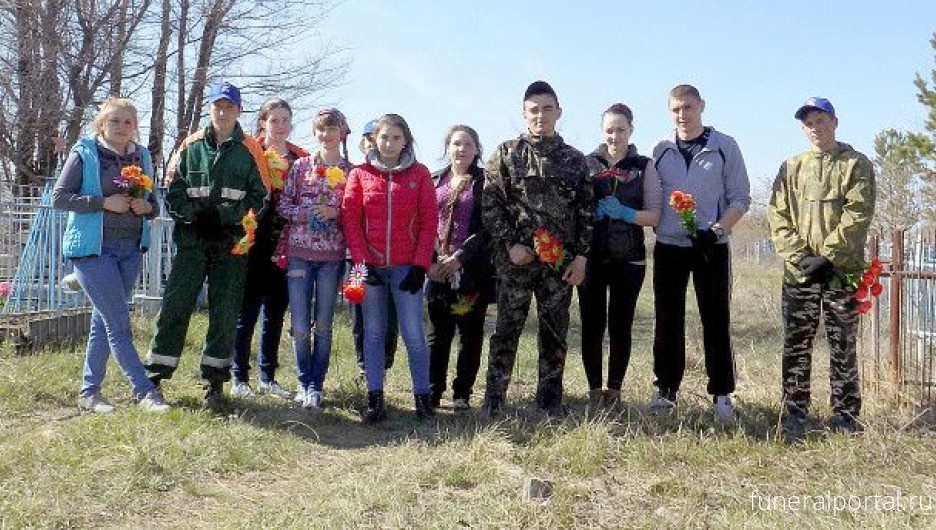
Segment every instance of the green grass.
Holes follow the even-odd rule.
[[[31,356],[0,355],[0,527],[107,528],[171,527],[186,528],[556,528],[781,527],[832,528],[855,525],[894,528],[936,527],[936,509],[925,502],[914,510],[882,511],[870,507],[833,514],[833,510],[759,511],[756,496],[832,496],[911,495],[936,495],[936,440],[931,422],[910,422],[915,412],[899,407],[887,393],[865,393],[867,433],[857,438],[818,433],[799,445],[785,445],[777,439],[780,345],[779,274],[736,262],[733,335],[738,358],[740,419],[735,426],[715,425],[706,394],[699,324],[694,308],[690,306],[687,375],[677,416],[658,418],[646,416],[643,405],[651,394],[650,338],[652,331],[651,293],[647,288],[639,306],[633,360],[625,381],[625,406],[594,417],[585,415],[586,391],[573,323],[565,387],[572,414],[561,422],[542,417],[531,404],[537,376],[534,320],[528,321],[505,420],[486,424],[475,409],[467,413],[440,412],[437,421],[419,422],[413,416],[408,369],[402,352],[388,379],[391,416],[380,426],[362,426],[355,410],[364,400],[355,362],[346,312],[338,317],[332,366],[326,384],[327,411],[315,416],[268,397],[236,401],[221,414],[201,410],[196,355],[205,331],[204,314],[195,318],[177,377],[164,383],[166,396],[176,407],[166,416],[145,415],[131,406],[128,385],[112,362],[104,390],[120,410],[109,416],[79,414],[75,408],[84,347],[47,351]],[[820,339],[814,372],[814,411],[821,419],[828,416],[827,350]],[[554,489],[547,501],[524,501],[523,484],[529,477],[552,481]],[[295,385],[291,350],[284,339],[279,380],[291,388]],[[143,350],[150,335],[149,322],[139,321],[137,345]],[[483,366],[473,405],[483,391]]]

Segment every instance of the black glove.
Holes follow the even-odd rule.
[[[710,227],[709,229],[697,230],[695,235],[692,239],[694,246],[707,250],[712,248],[718,242],[718,236]]]
[[[192,223],[192,227],[198,235],[207,240],[215,241],[223,238],[222,225],[219,211],[215,205],[207,205],[196,212]]]
[[[365,265],[367,272],[364,282],[369,285],[375,286],[383,284],[383,280],[377,275],[376,268],[372,265]]]
[[[414,294],[418,292],[422,287],[425,281],[426,269],[421,266],[414,265],[409,268],[408,273],[400,283],[399,288],[404,291]]]
[[[827,258],[820,256],[806,256],[800,260],[797,266],[802,273],[806,276],[808,281],[815,282],[823,282],[829,279],[833,271],[833,265]]]

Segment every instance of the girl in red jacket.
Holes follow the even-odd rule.
[[[354,263],[367,265],[368,273],[363,304],[365,344],[364,349],[365,375],[368,393],[368,403],[362,414],[365,423],[374,423],[386,417],[383,387],[385,355],[384,342],[387,326],[388,304],[392,301],[399,317],[400,329],[408,355],[417,415],[422,418],[434,415],[430,401],[429,358],[423,323],[423,287],[426,271],[432,260],[437,221],[435,190],[428,169],[414,159],[412,132],[401,115],[387,114],[378,119],[373,132],[376,147],[368,153],[367,161],[350,172],[342,203],[342,217],[346,241]]]

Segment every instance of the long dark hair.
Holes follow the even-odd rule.
[[[281,108],[287,110],[291,118],[293,114],[291,107],[285,100],[278,98],[271,98],[261,106],[258,112],[256,132],[254,136],[258,137],[266,133],[263,124],[273,110]]]
[[[442,159],[447,159],[447,149],[453,135],[457,132],[463,132],[469,135],[476,145],[478,152],[475,158],[472,162],[472,165],[478,165],[482,157],[483,148],[482,147],[479,136],[475,129],[467,125],[459,124],[451,126],[444,138]]]

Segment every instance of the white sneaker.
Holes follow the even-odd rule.
[[[138,406],[145,411],[160,414],[168,412],[171,408],[165,401],[159,389],[153,389],[142,397],[138,402]]]
[[[236,398],[248,398],[253,395],[253,391],[250,387],[248,383],[235,381],[232,385],[230,391],[231,397]]]
[[[275,381],[266,382],[260,381],[258,385],[258,391],[261,393],[269,394],[275,397],[283,399],[289,399],[292,397],[292,393],[283,388]]]
[[[307,392],[306,389],[301,386],[299,386],[297,391],[294,397],[293,401],[301,406],[305,401]]]
[[[734,410],[730,396],[724,395],[715,396],[713,407],[715,417],[717,421],[724,423],[734,422],[735,418]]]
[[[305,395],[305,399],[303,400],[302,407],[306,409],[310,409],[316,411],[320,411],[322,407],[321,408],[322,398],[322,392],[320,391],[308,390]]]
[[[97,392],[92,394],[79,396],[79,409],[85,411],[97,413],[110,413],[115,411],[115,407],[100,394]]]
[[[650,413],[653,415],[659,415],[673,411],[676,407],[676,402],[667,398],[662,396],[659,390],[657,390],[652,397],[649,404]]]

